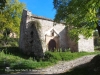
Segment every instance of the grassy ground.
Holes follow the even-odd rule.
[[[6,66],[8,66],[12,69],[37,69],[46,67],[52,65],[56,64],[58,61],[67,61],[75,59],[85,55],[98,54],[100,53],[100,52],[93,52],[89,53],[83,52],[78,52],[74,53],[68,52],[46,52],[43,60],[42,60],[38,62],[32,57],[27,56],[21,53],[18,48],[5,48],[1,50],[0,55],[0,73],[1,73],[5,70],[3,68]]]

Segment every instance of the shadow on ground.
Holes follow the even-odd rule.
[[[84,64],[83,64],[76,67],[65,73],[59,74],[60,75],[100,75],[100,54],[96,56],[88,63]]]
[[[30,57],[32,57],[32,55],[28,55],[30,56],[24,54],[19,48],[20,47],[2,47],[1,46],[0,51],[4,51],[5,54],[10,54],[16,56],[18,56],[22,58],[27,59]]]

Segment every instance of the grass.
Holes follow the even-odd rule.
[[[5,73],[4,69],[6,68],[1,67],[1,66],[5,66],[3,67],[7,66],[11,67],[10,68],[15,70],[16,69],[37,69],[46,67],[53,64],[47,61],[43,62],[43,61],[38,62],[34,60],[32,60],[34,59],[30,57],[29,59],[25,59],[18,56],[16,56],[9,54],[5,54],[3,50],[1,53],[0,51],[0,75],[1,73]],[[48,65],[48,64],[49,64],[50,65]]]
[[[8,66],[12,69],[37,69],[44,68],[48,66],[54,65],[55,64],[59,61],[67,61],[72,60],[78,58],[82,56],[94,54],[99,54],[100,52],[99,51],[97,52],[88,52],[90,53],[84,52],[78,52],[74,53],[68,52],[46,52],[43,60],[42,60],[38,62],[37,61],[32,58],[34,57],[29,57],[21,53],[18,48],[7,48],[6,50],[6,48],[0,52],[0,66],[5,65],[3,66]],[[0,73],[2,73],[3,68],[0,67]]]
[[[5,54],[3,50],[1,53],[0,51],[0,60],[2,63],[0,64],[9,64],[11,68],[15,69],[14,68],[20,69],[23,68],[24,69],[28,68],[37,69],[38,68],[48,66],[46,65],[51,63],[47,61],[43,62],[43,61],[38,62],[34,60],[32,60],[34,59],[30,57],[29,59],[25,59],[18,56],[15,56],[11,54]],[[44,65],[43,66],[43,64],[44,64]]]
[[[100,54],[100,52],[98,51],[94,52],[77,52],[73,53],[69,52],[46,52],[45,56],[46,60],[51,61],[55,60],[56,61],[67,61],[72,60],[78,58],[82,56],[96,54]]]

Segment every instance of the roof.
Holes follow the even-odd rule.
[[[54,20],[47,18],[41,16],[33,15],[31,16],[34,18],[41,19],[50,21],[54,21]]]
[[[26,9],[23,10],[26,11],[32,14],[31,15],[32,18],[43,19],[41,20],[46,20],[54,22],[54,20],[47,18],[40,16],[35,15],[33,14],[29,11]],[[66,24],[64,22],[60,22],[62,24]],[[56,21],[56,23],[57,23],[57,22]]]
[[[46,33],[45,31],[45,35],[50,35],[50,33],[53,29],[55,33],[59,36],[59,34],[56,29],[52,27],[53,28],[49,29]]]
[[[42,19],[42,20],[46,20],[54,22],[54,20],[47,18],[41,16],[33,15],[32,16],[33,18]],[[60,22],[58,23],[65,24],[64,22]],[[57,22],[56,21],[56,23],[57,23]]]

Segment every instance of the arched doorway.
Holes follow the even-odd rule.
[[[51,39],[48,44],[48,48],[49,50],[54,52],[54,50],[56,47],[56,41],[53,39]]]

